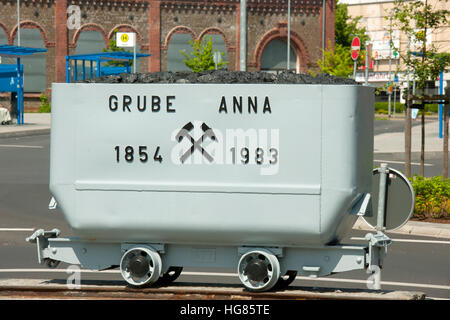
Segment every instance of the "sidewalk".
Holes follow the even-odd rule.
[[[13,124],[9,125],[0,125],[0,138],[18,137],[23,136],[31,135],[48,134],[50,133],[51,117],[51,113],[24,113],[24,124],[22,125]]]
[[[24,113],[24,125],[0,125],[0,138],[25,136],[30,135],[46,134],[50,133],[51,113]],[[393,232],[394,233],[447,238],[450,238],[450,224],[444,224],[409,221],[405,226]],[[374,136],[374,153],[395,153],[404,152],[404,132],[397,132],[395,133],[386,133]],[[426,152],[442,152],[442,139],[438,138],[439,124],[436,118],[436,121],[426,122],[425,126]],[[412,127],[412,152],[420,152],[420,146],[421,126]],[[359,230],[372,230],[366,222],[359,218],[353,228]]]
[[[422,236],[429,237],[433,237],[446,238],[450,239],[450,224],[422,222],[416,221],[408,221],[405,225],[398,229],[388,233],[410,235]],[[362,218],[358,218],[356,222],[353,227],[353,229],[357,230],[374,231],[374,229],[367,224]]]
[[[404,132],[396,132],[394,133],[387,133],[376,135],[374,138],[374,153],[403,153],[405,150],[405,136]],[[443,152],[443,139],[439,138],[439,122],[437,119],[434,121],[425,121],[425,152]],[[412,127],[411,152],[421,152],[421,125],[419,125]],[[420,119],[417,119],[416,122],[420,123]],[[399,121],[397,120],[385,120],[388,121]]]

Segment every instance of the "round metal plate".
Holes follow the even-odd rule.
[[[386,207],[384,225],[387,231],[393,231],[403,226],[409,220],[412,215],[414,210],[415,198],[414,191],[408,179],[400,172],[389,167],[389,173],[387,178]],[[378,201],[380,175],[377,168],[373,170],[372,192],[372,199],[373,217],[362,217],[372,228],[375,228],[377,223]]]

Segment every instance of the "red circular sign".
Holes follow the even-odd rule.
[[[351,47],[352,49],[351,56],[353,60],[357,60],[358,56],[359,56],[360,46],[360,39],[358,37],[354,37],[352,41]]]

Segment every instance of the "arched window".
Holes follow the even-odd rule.
[[[1,27],[0,30],[0,45],[7,45],[8,43],[8,39],[3,29]],[[12,60],[12,59],[5,57],[0,57],[0,64],[11,64],[10,60]]]
[[[0,30],[0,45],[6,45],[8,44],[8,40],[4,31],[1,27]]]
[[[227,49],[223,36],[220,34],[207,34],[203,37],[202,41],[203,40],[206,38],[206,40],[210,40],[208,39],[211,38],[213,43],[213,50],[216,50],[222,53],[223,53],[223,60],[224,62],[228,61],[228,54]]]
[[[261,71],[278,72],[286,70],[287,66],[287,41],[280,39],[275,39],[270,41],[264,49],[261,59]],[[298,70],[297,63],[297,56],[292,46],[290,46],[290,63],[289,70],[296,71]]]
[[[80,33],[77,41],[74,55],[83,54],[89,54],[102,53],[104,48],[106,47],[103,39],[102,32],[98,31],[85,30]],[[82,80],[82,61],[78,61],[77,68],[77,78]],[[96,68],[95,63],[93,68]],[[72,71],[71,74],[72,77]]]
[[[20,59],[24,67],[24,92],[31,92],[38,93],[45,92],[46,88],[46,52],[40,52]],[[26,47],[40,48],[44,50],[45,45],[40,32],[38,29],[21,28],[20,33],[21,42],[20,45]],[[17,33],[14,41],[14,45],[18,46],[17,39]]]
[[[75,54],[82,54],[101,53],[105,47],[105,44],[102,35],[100,31],[82,31],[80,34],[76,44]]]
[[[171,36],[167,51],[167,68],[166,66],[167,71],[190,71],[183,61],[186,58],[179,51],[184,51],[189,55],[192,51],[189,41],[193,39],[192,38],[191,34],[185,33],[176,33]]]

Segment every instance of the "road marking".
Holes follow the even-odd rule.
[[[372,160],[375,162],[381,162],[397,164],[405,164],[405,162],[403,161],[380,160]],[[420,163],[412,162],[411,161],[411,165],[419,166],[421,165]],[[424,163],[424,166],[435,166],[432,164]]]
[[[41,149],[44,147],[42,146],[38,146],[22,145],[0,145],[0,147],[9,148],[28,148]]]
[[[0,228],[0,232],[6,231],[19,232],[26,232],[33,231],[36,229],[34,228]]]
[[[431,240],[410,239],[390,239],[394,242],[404,242],[409,243],[407,242],[414,243],[421,243],[440,244],[450,244],[450,241]],[[351,240],[357,240],[368,241],[364,238],[360,237],[352,237]]]
[[[0,273],[68,273],[67,269],[43,269],[38,268],[32,269],[33,268],[27,269],[22,269],[18,268],[20,269],[0,269]],[[70,270],[69,273],[79,272],[84,273],[120,273],[120,270],[103,270],[105,271],[89,270],[82,269],[79,271]]]
[[[388,281],[381,281],[381,285],[397,286],[402,287],[410,287],[434,289],[446,290],[450,290],[450,286],[444,285],[439,285],[415,283],[398,282]],[[75,272],[72,270],[68,272],[66,269],[0,269],[0,273],[70,273],[72,274]],[[314,278],[302,276],[297,276],[295,280],[303,280],[314,281],[331,282],[350,283],[367,284],[367,280],[350,279],[336,278]],[[238,275],[235,273],[228,273],[206,272],[182,272],[181,276],[208,276],[227,277],[231,277],[238,278]],[[88,270],[83,269],[78,272],[85,273],[103,273],[118,274],[121,272],[118,270],[106,270],[104,271]]]

